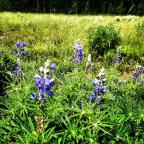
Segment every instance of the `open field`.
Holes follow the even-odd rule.
[[[0,143],[35,143],[74,144],[78,143],[83,144],[93,144],[106,143],[113,144],[117,143],[132,144],[140,144],[144,143],[144,73],[143,67],[144,59],[144,17],[132,16],[105,16],[100,15],[94,16],[72,15],[39,14],[11,13],[5,12],[0,14],[0,83]],[[36,84],[35,74],[40,75],[42,79],[49,75],[56,83],[50,87],[53,94],[42,93],[45,98],[41,99],[41,92],[45,87],[45,83],[39,81],[39,85]],[[81,56],[83,58],[82,63],[78,64],[72,62],[74,51],[72,46],[76,45],[78,38],[83,46],[83,52]],[[39,68],[44,65],[48,58],[56,66],[55,69],[50,68],[50,74],[40,73]],[[91,40],[98,38],[97,42],[105,48],[105,43],[109,44],[108,48],[104,50],[103,54],[99,55],[98,51],[95,47],[91,50]],[[92,56],[92,71],[88,71],[86,66],[88,54],[98,52],[94,60]],[[24,47],[27,53],[22,57],[13,54],[13,50]],[[118,39],[118,43],[114,44],[110,49],[112,35],[116,31]],[[99,34],[90,38],[89,33],[91,29],[100,29]],[[101,89],[104,83],[100,81],[106,78],[106,88],[107,92]],[[14,74],[13,70],[20,67],[21,74]],[[27,46],[20,47],[18,42],[26,42]],[[92,84],[93,80],[97,77],[99,84]],[[105,68],[104,75],[99,70],[103,67]],[[112,27],[116,30],[113,32],[107,30]],[[30,96],[35,93],[37,95],[36,99]],[[122,48],[120,52],[116,52],[118,47]],[[94,92],[96,98],[89,96]],[[99,73],[103,76],[96,77]],[[108,42],[105,40],[108,34]],[[117,59],[119,55],[123,59]],[[103,31],[101,30],[102,25]]]

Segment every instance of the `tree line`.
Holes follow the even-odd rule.
[[[121,15],[126,14],[143,15],[144,13],[144,0],[0,0],[0,11],[11,11],[30,12],[50,13],[57,13],[76,14],[123,14]]]

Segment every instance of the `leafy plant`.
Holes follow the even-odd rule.
[[[104,26],[100,25],[100,26],[91,27],[88,32],[89,36],[88,34],[88,42],[90,49],[90,53],[92,54],[92,58],[95,59],[100,55],[101,56],[102,56],[111,49],[115,49],[117,44],[121,43],[120,42],[120,38],[119,33],[118,33],[113,25],[108,25]]]

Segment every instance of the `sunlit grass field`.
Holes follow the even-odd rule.
[[[11,13],[5,12],[0,14],[0,76],[1,80],[0,113],[0,143],[21,143],[28,144],[32,143],[49,144],[122,144],[140,144],[144,143],[144,85],[137,79],[133,79],[132,72],[137,71],[136,65],[140,64],[143,68],[144,58],[144,17],[133,16],[129,16],[85,15],[42,14],[18,13]],[[98,56],[93,62],[93,70],[89,72],[86,67],[87,57],[91,52],[89,42],[89,29],[92,27],[106,26],[108,25],[114,27],[120,38],[119,44],[114,49],[106,51],[103,56]],[[40,95],[35,85],[35,74],[39,74],[39,68],[44,65],[48,58],[56,65],[53,75],[56,84],[51,88],[54,94],[51,96],[45,95],[46,102],[42,103],[38,98],[35,100],[30,99],[30,96],[33,92]],[[93,92],[95,88],[91,83],[97,76],[103,66],[106,73],[108,93],[102,96],[102,109],[97,105],[97,101],[89,101],[89,95]],[[21,62],[23,75],[20,77],[14,75],[11,66],[17,62],[17,58],[12,54],[15,47],[16,42],[23,42],[27,43],[26,51],[29,53]],[[76,43],[79,38],[83,48],[84,54],[82,64],[76,64],[72,62],[73,51],[72,46]],[[122,61],[114,65],[113,62],[117,56],[116,49],[122,47],[121,53],[123,57]]]

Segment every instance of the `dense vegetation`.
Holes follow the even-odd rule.
[[[0,91],[0,143],[51,143],[67,144],[86,143],[86,144],[105,143],[115,144],[116,143],[139,144],[144,143],[144,131],[143,127],[144,119],[144,94],[143,75],[143,71],[137,72],[136,64],[143,65],[144,59],[144,17],[128,16],[118,17],[110,16],[73,16],[46,14],[44,15],[38,14],[6,13],[0,13],[0,73],[0,84],[4,86]],[[55,84],[50,89],[54,93],[52,96],[44,94],[46,100],[37,98],[31,98],[31,94],[35,93],[38,97],[39,93],[35,83],[35,74],[44,75],[39,73],[39,68],[44,65],[48,58],[57,65],[53,73]],[[92,82],[97,76],[101,67],[105,67],[107,82],[106,88],[109,90],[106,94],[101,94],[101,102],[97,101],[99,97],[90,101],[90,96],[95,89]],[[17,67],[17,58],[13,53],[22,44],[17,42],[23,42],[27,54],[22,50],[25,57],[21,58],[21,65],[22,75],[13,73],[13,67]],[[83,58],[79,64],[72,62],[72,58],[74,51],[72,47],[77,41],[80,38],[80,42],[83,46],[83,53],[80,53]],[[88,71],[86,67],[87,57],[92,52],[92,71]],[[104,51],[101,55],[100,46]],[[122,49],[121,52],[117,51],[117,48]]]
[[[144,1],[142,0],[0,0],[0,10],[3,11],[13,11],[32,12],[39,12],[46,13],[44,12],[51,13],[56,13],[77,14],[75,13],[82,14],[122,14],[127,14],[144,15]]]

